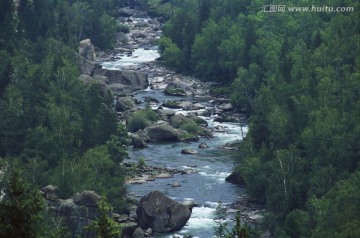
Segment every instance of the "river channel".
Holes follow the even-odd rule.
[[[226,205],[238,200],[239,196],[245,194],[245,190],[224,180],[231,172],[233,168],[236,151],[226,150],[219,148],[227,143],[241,141],[246,134],[247,127],[238,123],[222,123],[214,122],[214,115],[207,117],[201,117],[208,122],[208,128],[218,128],[213,132],[214,138],[209,139],[203,138],[196,142],[172,142],[150,143],[148,148],[142,149],[129,148],[130,161],[137,162],[139,158],[145,158],[146,164],[153,166],[181,169],[194,168],[198,173],[187,175],[176,175],[172,178],[164,179],[158,179],[141,184],[128,184],[128,192],[134,193],[139,198],[154,190],[158,190],[177,201],[191,200],[199,205],[193,208],[191,217],[185,227],[181,230],[177,232],[169,234],[155,234],[155,237],[190,237],[209,238],[214,236],[214,229],[217,225],[217,221],[216,208],[220,203]],[[159,56],[155,47],[145,49],[140,47],[133,51],[132,55],[119,55],[116,60],[102,63],[103,67],[110,69],[135,68],[140,71],[143,64],[154,61]],[[148,89],[135,93],[136,98],[143,102],[146,97],[156,98],[159,102],[151,105],[153,108],[157,108],[163,103],[168,100],[187,100],[193,102],[199,102],[207,107],[203,110],[215,107],[209,100],[195,97],[182,97],[168,96],[164,94],[162,89]],[[191,155],[187,155],[181,154],[181,150],[186,148],[197,150],[199,154]],[[210,147],[205,149],[199,149],[198,145],[203,142]],[[181,113],[185,115],[190,112],[179,109],[175,113]],[[169,185],[174,182],[181,184],[181,187],[173,187]],[[152,83],[153,77],[149,73],[149,82]],[[196,112],[201,114],[201,110]]]

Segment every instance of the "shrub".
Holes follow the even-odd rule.
[[[135,112],[137,113],[132,114],[128,120],[127,123],[127,127],[128,131],[133,132],[135,132],[139,130],[139,129],[143,129],[151,124],[149,120],[143,116],[144,115],[140,112]]]
[[[146,106],[145,109],[139,111],[132,114],[129,118],[127,122],[127,127],[128,131],[133,132],[135,132],[140,129],[143,129],[148,126],[151,125],[151,122],[154,122],[158,120],[159,118],[158,114],[152,110],[149,106]]]
[[[231,91],[231,88],[230,87],[222,86],[213,86],[215,87],[211,87],[210,92],[212,95],[216,96],[220,96],[229,95]]]
[[[158,120],[159,120],[159,116],[156,112],[152,110],[149,104],[146,104],[145,109],[142,110],[143,116],[152,122],[154,122]]]
[[[125,34],[130,32],[130,26],[125,24],[118,24],[117,27],[117,31],[121,31],[119,32],[125,33]]]
[[[144,168],[146,165],[144,157],[140,157],[138,161],[138,163],[137,167],[140,168]]]
[[[201,130],[201,129],[194,121],[191,121],[187,122],[183,123],[185,124],[180,125],[180,129],[187,131],[188,133],[195,134],[199,133]]]

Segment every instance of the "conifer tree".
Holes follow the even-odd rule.
[[[3,180],[4,187],[1,189],[4,195],[0,202],[0,237],[15,238],[21,237],[30,238],[40,237],[42,233],[40,226],[41,217],[41,213],[44,207],[44,200],[41,196],[38,190],[31,188],[21,177],[19,169],[13,169],[8,177],[5,177],[5,183]]]

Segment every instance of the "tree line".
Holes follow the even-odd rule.
[[[219,91],[229,93],[233,103],[241,110],[250,114],[249,125],[249,133],[241,146],[235,171],[245,179],[248,193],[263,203],[267,209],[265,224],[276,237],[358,237],[360,233],[359,175],[360,103],[360,31],[359,12],[360,6],[358,1],[331,1],[332,6],[345,6],[354,7],[354,11],[341,13],[277,12],[263,12],[264,1],[206,0],[184,0],[186,1],[158,1],[157,4],[167,4],[171,2],[173,7],[169,20],[164,27],[164,35],[159,42],[159,49],[165,64],[179,71],[196,75],[205,80],[216,80],[223,88]],[[309,1],[298,0],[281,2],[285,6],[309,6]],[[327,1],[317,1],[314,5],[327,5]]]
[[[126,129],[118,124],[111,93],[96,84],[84,84],[78,78],[80,74],[75,54],[79,41],[89,37],[98,48],[110,48],[114,46],[116,28],[116,7],[126,3],[125,1],[111,0],[85,0],[81,1],[67,0],[0,0],[0,7],[0,175],[1,179],[0,220],[0,237],[41,237],[37,230],[44,204],[39,195],[33,191],[47,185],[52,184],[60,187],[60,198],[67,198],[77,192],[92,190],[105,195],[118,212],[126,210],[125,199],[124,172],[120,162],[127,157],[126,145],[127,141]],[[14,206],[23,211],[14,213]],[[15,229],[21,229],[16,234]]]

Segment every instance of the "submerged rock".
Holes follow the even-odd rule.
[[[202,149],[209,148],[209,147],[206,143],[202,143],[200,144],[199,144],[198,148]]]
[[[235,172],[232,172],[228,177],[227,176],[225,180],[230,183],[235,184],[237,184],[243,186],[245,185],[245,181],[243,177],[237,172],[233,171]]]
[[[169,186],[174,187],[181,187],[181,184],[178,182],[174,182],[169,184],[171,185]]]
[[[177,202],[169,198],[160,192],[158,191],[153,191],[140,199],[140,204],[137,210],[137,214],[139,225],[144,229],[151,228],[155,232],[164,233],[168,232],[177,231],[184,227],[190,217],[191,213],[191,209],[187,206]]]
[[[199,153],[195,150],[191,149],[183,149],[181,152],[181,154],[192,154],[190,155],[194,154],[198,154]]]

